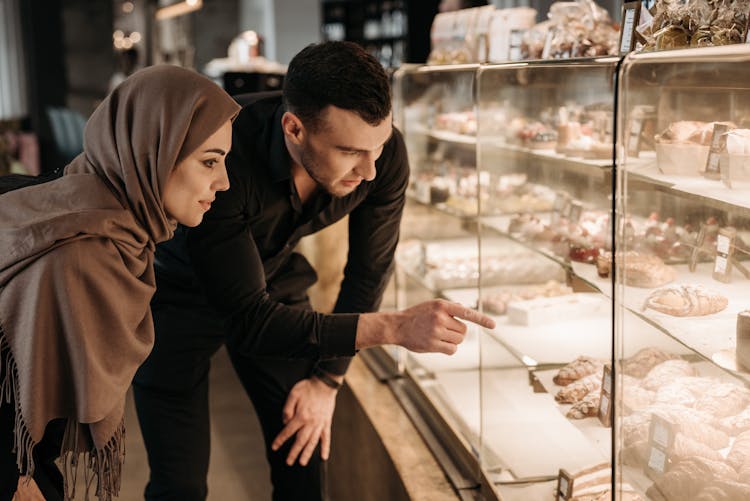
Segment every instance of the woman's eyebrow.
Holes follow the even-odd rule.
[[[223,156],[224,155],[226,155],[226,153],[224,150],[220,149],[209,149],[204,151],[206,152],[204,153],[216,153]]]

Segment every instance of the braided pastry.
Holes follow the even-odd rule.
[[[698,285],[681,285],[659,289],[650,294],[644,303],[644,308],[650,308],[657,311],[674,316],[701,316],[716,313],[725,309],[729,301],[726,297],[714,292],[709,291]]]

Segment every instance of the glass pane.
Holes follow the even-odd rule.
[[[750,246],[750,50],[747,45],[638,55],[627,58],[623,66],[619,102],[619,153],[616,352],[618,379],[616,461],[622,472],[622,496],[630,489],[649,499],[750,499],[750,463],[745,462],[750,398],[748,364],[742,365],[749,323],[746,314],[750,292],[747,269]]]
[[[407,206],[404,215],[397,258],[397,274],[399,307],[405,308],[433,298],[444,298],[476,308],[478,293],[478,248],[476,232],[477,192],[476,149],[476,121],[474,92],[476,65],[433,68],[422,67],[399,70],[396,79],[396,123],[405,136],[411,171]],[[479,424],[479,355],[477,330],[471,329],[455,355],[402,353],[404,370],[419,386],[431,403],[470,451],[478,450]]]
[[[613,142],[616,58],[597,60],[578,60],[500,65],[482,68],[478,77],[480,215],[480,301],[484,311],[495,316],[499,327],[481,335],[482,461],[502,499],[552,499],[560,468],[572,475],[574,487],[585,484],[604,493],[611,489],[611,429],[599,420],[600,407],[606,410],[611,388],[601,389],[605,366],[612,366],[612,283],[609,273],[613,179]]]

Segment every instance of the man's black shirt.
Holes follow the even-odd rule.
[[[219,193],[201,225],[194,229],[179,228],[174,239],[158,246],[156,255],[157,291],[153,303],[188,308],[200,307],[206,301],[226,317],[227,342],[247,355],[332,359],[353,356],[358,313],[376,311],[392,269],[409,172],[405,147],[401,136],[396,129],[376,162],[376,178],[370,182],[364,181],[349,195],[338,199],[321,192],[303,208],[291,176],[291,161],[285,143],[280,121],[284,111],[280,95],[257,101],[244,107],[233,124],[233,146],[226,160],[231,189]],[[305,259],[292,251],[301,238],[332,224],[349,213],[349,251],[340,293],[332,316],[289,305],[306,296],[306,290],[316,279],[315,273]],[[321,361],[322,369],[339,374],[345,373],[349,358]]]

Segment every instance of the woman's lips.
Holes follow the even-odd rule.
[[[206,212],[207,211],[211,208],[211,205],[212,201],[199,201],[199,203],[203,208]]]

